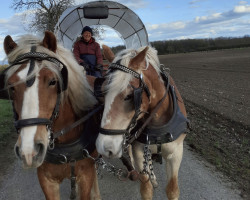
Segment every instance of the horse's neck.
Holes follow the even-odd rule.
[[[55,133],[56,132],[62,130],[62,129],[71,125],[77,120],[77,116],[76,116],[70,103],[69,100],[67,100],[60,106],[60,110],[58,118],[55,120],[53,128]],[[80,136],[82,128],[82,125],[78,126],[79,127],[74,128],[65,134],[65,135],[58,137],[58,143],[70,143],[78,139]]]
[[[157,77],[154,78],[152,77],[151,80],[152,89],[151,90],[153,91],[153,95],[151,95],[151,101],[149,107],[149,113],[150,113],[154,110],[157,105],[161,100],[165,94],[167,92],[168,92],[166,97],[158,110],[152,119],[150,123],[150,125],[157,126],[162,125],[169,121],[171,119],[173,112],[173,104],[171,96],[169,92],[166,88],[164,82],[159,79],[158,74],[156,74],[152,72],[149,73],[152,75]]]

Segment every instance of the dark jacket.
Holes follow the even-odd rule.
[[[90,42],[85,42],[82,37],[81,39],[74,44],[74,47],[73,52],[76,59],[79,64],[81,63],[85,63],[81,55],[95,55],[96,57],[96,65],[99,64],[103,65],[103,60],[101,51],[100,46],[97,42],[96,43],[94,38],[91,38]]]

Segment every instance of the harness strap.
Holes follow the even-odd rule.
[[[101,89],[102,89],[102,86],[104,82],[106,79],[104,78],[96,78],[94,84],[94,95],[98,98],[99,97],[103,97],[104,96]]]
[[[18,129],[19,129],[23,127],[38,125],[51,125],[52,123],[52,121],[46,118],[30,118],[28,119],[18,120],[14,122],[15,128]]]
[[[135,78],[140,79],[140,75],[139,73],[120,64],[119,63],[120,59],[119,61],[115,63],[111,63],[109,66],[109,69],[118,69],[122,71],[133,75]]]
[[[66,66],[65,65],[65,64],[55,57],[52,57],[47,54],[35,51],[35,47],[32,46],[30,52],[23,54],[17,57],[18,58],[14,60],[16,61],[10,62],[10,65],[2,72],[5,73],[11,68],[16,65],[21,64],[28,60],[31,60],[30,66],[28,74],[29,74],[33,71],[34,65],[35,60],[41,61],[43,60],[47,60],[57,65],[60,70],[63,81],[61,90],[63,91],[67,89],[68,83],[68,71]],[[31,82],[31,81],[33,78],[26,82],[27,86],[32,83]],[[32,66],[33,64],[33,68]],[[30,80],[30,84],[29,82]]]
[[[30,64],[29,69],[27,75],[29,75],[33,72],[35,65],[35,59],[33,58],[30,59]],[[31,87],[35,81],[35,76],[33,76],[33,77],[26,81],[26,83],[27,87]],[[31,49],[30,53],[32,53],[36,52],[36,46],[32,46]]]
[[[75,161],[71,161],[73,162],[70,162],[71,170],[71,190],[70,199],[72,200],[76,199],[76,183],[75,168]]]
[[[125,129],[116,129],[118,130],[112,129],[108,129],[100,128],[99,131],[101,134],[106,135],[120,135],[125,134],[127,130]]]
[[[161,106],[163,102],[167,96],[168,92],[168,90],[166,90],[164,95],[160,101],[159,101],[154,109],[151,113],[150,115],[136,133],[133,135],[131,137],[127,142],[129,143],[127,144],[130,144],[140,136],[142,132],[145,128],[150,122],[154,116]]]
[[[89,119],[92,116],[97,112],[101,110],[103,107],[103,105],[100,105],[97,107],[82,118],[69,126],[66,127],[59,131],[53,133],[53,137],[54,139],[59,137],[60,136],[64,135],[66,133],[72,129],[78,126]]]

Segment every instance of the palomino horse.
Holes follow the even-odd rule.
[[[180,94],[173,80],[169,75],[164,67],[160,65],[156,50],[151,47],[145,47],[138,50],[125,50],[121,52],[114,58],[112,52],[109,60],[114,62],[109,67],[109,71],[106,77],[106,82],[103,83],[106,89],[104,110],[102,118],[100,131],[96,143],[97,151],[104,156],[111,158],[121,157],[124,151],[127,151],[129,144],[132,144],[132,150],[135,167],[140,173],[141,186],[140,188],[142,199],[152,199],[153,193],[153,186],[157,186],[153,170],[151,155],[155,156],[160,163],[162,157],[166,160],[167,183],[166,192],[168,199],[174,200],[179,198],[178,173],[183,153],[183,141],[186,135],[185,133],[187,126],[186,111]],[[107,47],[103,50],[110,52]],[[104,53],[107,58],[109,53]]]
[[[41,187],[47,200],[60,200],[59,185],[64,178],[71,178],[71,198],[75,199],[77,189],[80,199],[99,199],[100,197],[95,167],[95,162],[89,157],[97,154],[95,147],[95,142],[98,132],[98,125],[92,126],[90,122],[75,124],[83,116],[88,116],[90,111],[97,103],[82,67],[78,65],[70,51],[57,44],[57,40],[53,33],[49,32],[45,32],[45,36],[42,40],[30,35],[21,37],[17,43],[8,35],[4,41],[4,48],[8,58],[10,65],[4,72],[1,77],[5,77],[5,88],[9,89],[10,96],[13,101],[13,108],[15,116],[15,126],[19,135],[18,139],[15,146],[15,152],[18,158],[22,161],[24,168],[37,168],[37,173]],[[88,121],[94,122],[96,118],[92,119]],[[76,182],[78,187],[75,188]]]

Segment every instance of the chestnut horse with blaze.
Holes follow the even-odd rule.
[[[162,163],[162,156],[166,162],[167,185],[166,192],[168,199],[175,200],[179,199],[178,173],[182,158],[183,152],[183,143],[188,126],[188,122],[185,107],[181,96],[173,80],[164,66],[160,65],[156,50],[149,46],[134,50],[129,49],[121,52],[115,57],[111,50],[107,46],[103,46],[105,57],[111,62],[106,77],[103,88],[105,96],[105,102],[100,131],[96,143],[97,151],[104,156],[111,158],[116,158],[120,157],[129,150],[128,147],[132,146],[132,153],[136,170],[140,172],[140,177],[141,183],[140,190],[142,199],[147,200],[152,199],[153,195],[153,187],[157,187],[156,179],[153,171],[152,158],[152,154],[158,162]]]
[[[88,82],[82,67],[78,65],[74,58],[72,53],[61,46],[57,44],[57,40],[53,33],[49,32],[45,32],[44,38],[41,40],[31,35],[22,36],[17,43],[12,40],[11,36],[7,36],[4,41],[4,48],[8,58],[10,65],[1,76],[4,80],[4,87],[8,89],[10,97],[13,101],[13,108],[15,116],[15,126],[19,135],[15,147],[15,152],[18,158],[22,161],[24,168],[37,168],[39,182],[47,200],[60,200],[59,185],[65,177],[71,179],[71,199],[76,198],[76,191],[78,191],[78,195],[82,200],[93,199],[100,199],[100,197],[94,160],[89,157],[97,155],[95,148],[95,142],[98,132],[98,125],[92,124],[99,119],[93,118],[82,123],[74,124],[84,116],[88,116],[97,103],[91,87]]]

